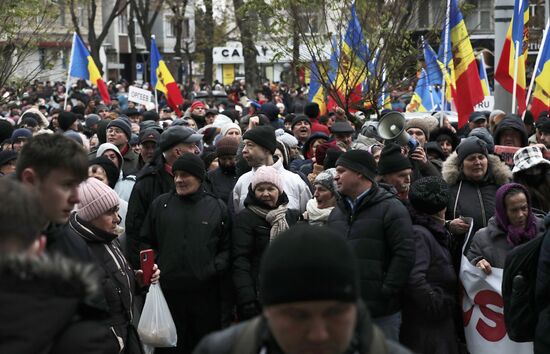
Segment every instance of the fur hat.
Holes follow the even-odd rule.
[[[423,131],[427,141],[428,139],[429,141],[430,133],[430,123],[428,119],[424,118],[413,118],[408,120],[407,119],[405,126],[405,131],[411,128],[415,128],[420,129]]]

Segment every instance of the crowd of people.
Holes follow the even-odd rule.
[[[152,282],[161,286],[177,330],[177,348],[156,348],[156,353],[409,353],[466,353],[461,314],[459,271],[463,257],[489,277],[493,268],[503,268],[509,251],[546,234],[545,216],[550,210],[550,163],[543,154],[550,148],[550,118],[546,112],[535,120],[527,114],[525,119],[499,110],[472,113],[466,126],[459,129],[440,113],[406,120],[404,130],[418,142],[414,149],[381,139],[370,121],[353,120],[340,108],[323,116],[318,105],[283,91],[258,91],[253,99],[242,95],[215,102],[188,100],[181,108],[183,118],[161,102],[160,112],[125,100],[125,85],[112,85],[113,103],[108,106],[99,101],[93,90],[75,88],[65,108],[63,86],[42,85],[16,102],[3,106],[0,122],[0,271],[4,285],[0,289],[0,353],[143,353],[136,326],[148,286],[140,267],[140,250],[153,249],[155,254]],[[549,326],[550,296],[539,296],[540,326]],[[535,336],[535,353],[550,353],[548,336]],[[515,150],[512,160],[499,155],[501,145]],[[548,290],[550,278],[542,272],[536,283]],[[541,245],[545,256],[550,248],[550,238]],[[538,262],[547,266],[550,260],[542,256]],[[548,327],[537,329],[537,333],[548,333]]]

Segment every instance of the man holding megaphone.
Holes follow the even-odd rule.
[[[411,161],[412,169],[411,182],[423,177],[430,176],[441,176],[440,172],[436,166],[432,162],[428,160],[424,147],[429,138],[430,129],[427,118],[414,118],[407,121],[401,112],[389,112],[380,119],[378,126],[378,135],[387,142],[392,142],[401,145],[403,154],[408,156]]]

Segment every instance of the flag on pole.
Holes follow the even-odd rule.
[[[442,71],[445,83],[445,110],[451,110],[451,103],[455,95],[456,87],[456,79],[455,75],[454,64],[452,60],[452,51],[450,37],[445,48],[444,42],[445,34],[445,29],[444,27],[441,36],[441,42],[438,51],[437,59]],[[445,50],[447,53],[446,61],[444,64],[445,58]],[[441,84],[443,87],[443,80]]]
[[[515,0],[514,11],[513,17],[509,27],[495,74],[495,78],[507,92],[513,93],[515,62],[516,55],[515,46],[516,41],[519,43],[520,53],[518,53],[518,62],[516,88],[516,96],[520,115],[526,108],[526,65],[528,50],[528,33],[529,11],[529,2],[526,0]]]
[[[425,39],[422,40],[425,65],[425,69],[427,74],[430,85],[441,85],[443,81],[443,77],[444,67],[443,63],[439,61],[435,52],[433,49]]]
[[[436,95],[433,89],[430,85],[427,73],[424,69],[422,69],[413,95],[411,99],[411,106],[413,111],[424,112],[428,112],[433,111],[438,109],[441,103],[439,95]]]
[[[71,61],[69,71],[69,76],[90,81],[97,87],[102,99],[105,104],[111,104],[110,96],[106,85],[99,70],[85,45],[78,35],[74,32],[72,48]]]
[[[450,10],[449,25],[450,29],[449,34],[451,46],[452,60],[454,67],[456,82],[456,89],[453,95],[453,99],[458,113],[458,123],[459,129],[468,122],[469,115],[474,111],[474,106],[485,100],[479,76],[478,70],[470,40],[462,15],[458,7],[457,0],[450,0]]]
[[[482,87],[484,95],[486,96],[490,96],[491,95],[489,83],[487,76],[486,69],[484,62],[483,54],[482,56],[481,54],[477,60],[479,69],[479,74]]]
[[[534,73],[535,77],[535,84],[536,84],[531,103],[531,111],[536,120],[542,111],[550,111],[550,36],[548,36],[548,26],[546,29],[546,35],[540,49],[540,58]]]
[[[167,103],[176,113],[179,117],[183,116],[178,106],[183,104],[183,99],[180,91],[173,77],[167,67],[161,56],[157,46],[155,37],[152,35],[151,44],[151,84],[155,89],[164,93],[167,99]]]
[[[339,97],[342,102],[346,102],[346,97],[348,106],[361,100],[362,85],[368,74],[368,63],[369,51],[356,12],[355,3],[353,3],[351,9],[351,17],[342,43],[342,47],[339,54],[338,71],[335,80],[335,86]],[[355,110],[347,108],[352,112]]]
[[[325,91],[324,87],[321,83],[321,75],[318,67],[314,59],[311,65],[311,71],[309,93],[309,102],[315,102],[319,105],[320,111],[320,115],[325,115],[327,112],[327,108],[325,100]]]

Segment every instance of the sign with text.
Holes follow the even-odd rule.
[[[495,145],[494,150],[494,154],[499,156],[508,166],[512,167],[514,166],[513,157],[516,151],[520,149],[521,148],[515,147],[505,146],[499,145]],[[543,154],[543,155],[545,159],[550,160],[550,151],[544,149]]]
[[[134,86],[130,86],[129,89],[128,97],[128,101],[134,102],[140,104],[146,105],[154,100],[151,92],[147,90]]]
[[[474,109],[476,111],[493,111],[494,107],[494,96],[485,96],[484,100],[480,103],[475,106]]]

